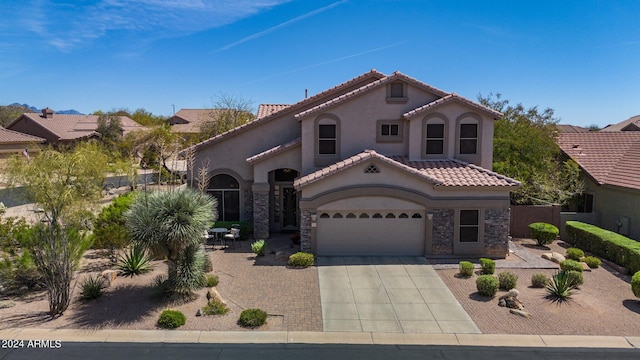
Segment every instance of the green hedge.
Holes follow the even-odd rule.
[[[602,229],[596,226],[576,221],[566,221],[566,228],[570,243],[586,251],[622,266],[626,267],[631,274],[640,271],[640,243],[634,240],[621,235],[614,232]]]

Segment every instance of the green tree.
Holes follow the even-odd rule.
[[[137,193],[131,192],[119,196],[109,205],[103,208],[98,215],[94,223],[93,232],[93,244],[94,248],[105,249],[109,249],[113,256],[116,249],[121,249],[129,245],[131,241],[131,237],[126,226],[126,222],[123,214],[129,209]]]
[[[157,256],[166,256],[169,262],[168,271],[168,276],[164,284],[170,292],[182,295],[188,295],[204,285],[205,277],[206,255],[202,247],[202,236],[205,232],[217,218],[216,205],[215,199],[207,195],[191,189],[186,188],[168,192],[155,192],[138,196],[132,204],[130,210],[125,213],[126,223],[133,240],[136,244],[144,246]]]
[[[221,93],[214,97],[213,103],[213,107],[210,111],[206,120],[202,124],[200,128],[201,137],[197,140],[202,141],[235,128],[255,119],[252,109],[252,102],[241,97],[233,96]]]
[[[6,127],[10,123],[18,118],[21,114],[25,113],[29,113],[33,112],[32,110],[23,106],[19,105],[8,105],[6,106],[0,106],[0,127]]]
[[[97,128],[96,132],[100,134],[102,142],[110,149],[115,149],[117,145],[123,137],[123,131],[122,122],[120,116],[112,113],[108,113],[99,116],[97,122]]]
[[[503,117],[495,122],[494,133],[494,151],[493,170],[522,182],[522,186],[511,194],[511,201],[515,204],[542,204],[551,203],[564,204],[574,195],[582,192],[584,185],[579,178],[580,171],[578,165],[571,160],[564,158],[556,141],[558,119],[554,117],[554,112],[550,107],[540,111],[537,107],[525,108],[522,104],[510,105],[508,100],[503,100],[499,94],[491,95],[487,97],[479,96],[479,102],[488,107],[503,113]]]
[[[157,115],[154,115],[150,112],[149,112],[142,108],[139,108],[129,115],[129,117],[138,123],[144,126],[153,126],[162,125],[166,124],[166,117]]]

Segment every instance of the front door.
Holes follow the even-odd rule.
[[[296,230],[298,227],[297,195],[296,191],[293,187],[287,186],[283,186],[281,190],[281,195],[280,202],[282,211],[281,224],[281,230]]]

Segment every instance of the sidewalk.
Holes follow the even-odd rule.
[[[459,334],[407,334],[399,333],[307,332],[292,331],[270,332],[238,331],[234,332],[222,331],[140,330],[90,330],[68,329],[0,329],[0,340],[58,340],[62,342],[93,342],[144,343],[197,343],[252,344],[346,344],[369,345],[433,345],[456,346],[540,347],[557,348],[601,348],[640,349],[640,337],[592,336],[548,335]]]

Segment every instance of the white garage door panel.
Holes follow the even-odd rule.
[[[318,255],[389,255],[420,256],[424,254],[424,214],[419,218],[326,218],[318,217],[316,234]],[[407,211],[410,217],[416,211]],[[348,212],[341,212],[343,216]]]

